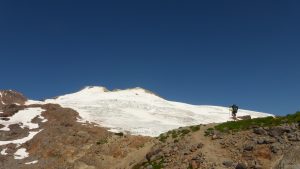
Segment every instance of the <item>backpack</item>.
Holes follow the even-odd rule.
[[[233,104],[232,109],[235,113],[236,112],[238,111],[238,106],[234,105]]]

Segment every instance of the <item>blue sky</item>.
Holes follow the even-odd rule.
[[[87,85],[98,85],[105,86],[109,89],[134,87],[139,86],[154,91],[166,99],[180,101],[195,104],[203,104],[227,106],[234,103],[238,104],[242,108],[280,114],[292,113],[300,109],[300,22],[299,1],[273,1],[269,0],[235,1],[154,1],[75,1],[56,0],[46,1],[12,1],[0,1],[0,89],[15,89],[34,99],[41,99],[76,91]]]

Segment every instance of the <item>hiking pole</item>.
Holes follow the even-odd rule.
[[[228,111],[229,109],[229,120],[230,118],[231,113],[230,112],[231,112],[230,107],[229,105]]]

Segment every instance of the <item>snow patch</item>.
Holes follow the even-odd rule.
[[[4,125],[4,127],[0,129],[0,131],[9,131],[9,125],[14,124],[23,124],[19,126],[22,128],[28,127],[30,129],[35,129],[39,127],[39,125],[31,122],[33,118],[34,119],[37,116],[43,120],[45,119],[43,118],[45,117],[41,116],[41,112],[45,110],[41,108],[26,108],[28,109],[21,110],[16,113],[11,117],[10,117],[8,121],[7,121],[0,119],[0,124]]]
[[[14,154],[14,158],[17,159],[23,159],[28,157],[29,155],[25,148],[21,148],[17,150]]]
[[[45,102],[41,101],[31,100],[27,100],[25,103],[25,105],[38,104],[45,104]]]
[[[6,153],[7,148],[4,148],[0,153],[2,155],[7,155],[9,153]]]
[[[37,160],[33,161],[24,163],[27,165],[31,164],[35,164],[39,161]]]

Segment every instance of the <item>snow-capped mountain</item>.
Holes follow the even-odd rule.
[[[52,99],[45,100],[45,103],[54,103],[62,105],[60,106],[71,108],[77,111],[81,117],[80,122],[92,122],[108,128],[114,132],[129,132],[135,135],[157,136],[160,134],[169,130],[184,126],[200,124],[224,122],[230,120],[231,120],[229,110],[227,107],[201,105],[193,105],[165,100],[151,92],[141,88],[137,88],[122,90],[109,91],[103,87],[87,87],[77,92],[65,95]],[[250,115],[253,118],[259,117],[272,116],[271,114],[264,113],[245,110],[239,110],[238,116]]]

